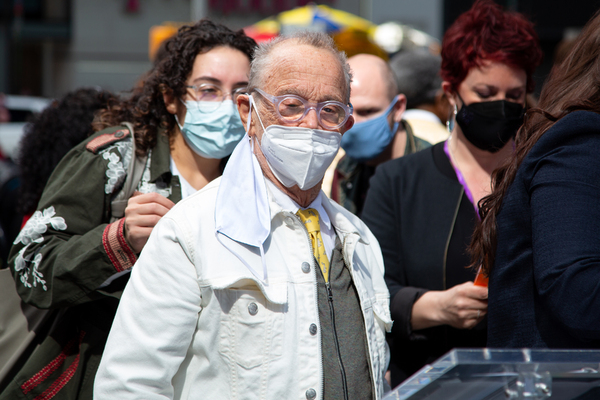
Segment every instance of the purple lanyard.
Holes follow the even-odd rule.
[[[474,207],[478,220],[480,217],[477,204],[475,203],[472,192],[467,185],[466,181],[461,171],[457,167],[454,163],[451,157],[448,146],[449,139],[444,142],[444,151],[450,162],[454,170],[458,180],[461,185],[463,186],[465,194]]]

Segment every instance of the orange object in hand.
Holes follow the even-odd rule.
[[[489,279],[483,272],[481,266],[480,266],[477,273],[473,284],[477,286],[488,287],[488,283]]]

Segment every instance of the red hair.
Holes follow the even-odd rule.
[[[441,55],[442,55],[441,75],[444,81],[450,82],[452,89],[456,91],[471,69],[482,66],[484,61],[493,61],[502,63],[515,68],[522,69],[526,72],[527,80],[527,92],[532,92],[534,88],[534,83],[532,75],[536,67],[541,63],[542,55],[538,37],[531,23],[520,13],[505,11],[497,4],[490,0],[477,0],[469,10],[459,16],[446,32],[443,38]]]

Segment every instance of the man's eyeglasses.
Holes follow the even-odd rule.
[[[338,101],[328,101],[316,103],[310,103],[305,99],[296,95],[290,94],[279,96],[274,96],[266,93],[256,87],[257,92],[272,103],[280,119],[286,122],[298,122],[305,118],[308,112],[313,108],[316,112],[320,125],[327,129],[337,129],[344,125],[353,111],[352,106],[348,106]]]
[[[198,108],[203,112],[211,112],[216,110],[221,104],[226,97],[230,95],[234,104],[239,96],[246,93],[246,87],[242,87],[235,89],[230,93],[225,92],[222,88],[214,84],[208,83],[202,83],[197,85],[188,85],[187,88],[194,90],[194,96],[196,101],[205,102]]]

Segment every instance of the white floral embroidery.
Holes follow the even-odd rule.
[[[63,217],[55,217],[56,212],[53,206],[50,207],[42,211],[36,211],[28,221],[14,241],[13,244],[22,243],[28,245],[33,242],[40,243],[43,241],[42,235],[47,231],[48,224],[52,225],[53,229],[58,230],[65,230],[67,226]]]
[[[114,189],[125,180],[126,172],[130,162],[132,153],[132,146],[131,139],[129,138],[118,142],[102,151],[101,153],[104,159],[109,161],[106,174],[108,181],[105,185],[105,193],[109,194],[113,193]],[[113,148],[117,150],[117,152],[112,152]],[[123,159],[122,161],[120,155],[122,155]]]
[[[37,253],[31,262],[32,253],[24,257],[24,253],[29,245],[26,245],[19,253],[15,262],[15,271],[20,273],[20,280],[26,288],[36,287],[39,282],[42,286],[43,291],[47,291],[46,281],[43,279],[43,275],[38,269],[42,259],[42,254]],[[33,285],[29,281],[29,274],[31,273],[33,280]],[[26,266],[29,261],[33,267],[31,268]]]
[[[153,193],[151,192],[157,193],[165,197],[169,197],[171,194],[171,187],[162,188],[158,188],[155,183],[150,183],[151,177],[150,171],[151,159],[151,152],[149,152],[146,166],[143,173],[142,177],[138,186],[138,190],[142,193]]]
[[[43,235],[47,230],[50,224],[54,230],[65,230],[67,227],[64,218],[55,216],[56,212],[53,205],[42,211],[36,211],[28,221],[12,244],[21,243],[25,245],[19,252],[15,261],[15,271],[19,273],[21,281],[25,287],[29,288],[36,287],[39,282],[45,292],[47,289],[43,274],[39,272],[38,268],[42,260],[42,255],[38,253],[31,259],[33,254],[24,255],[30,244],[43,242]],[[32,278],[32,283],[28,282],[30,274]]]

